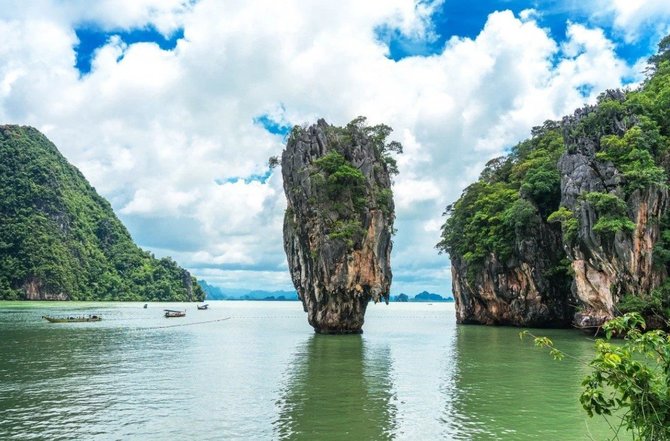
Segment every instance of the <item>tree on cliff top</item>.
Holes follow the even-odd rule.
[[[560,176],[555,164],[564,150],[562,136],[555,121],[547,121],[544,125],[533,129],[533,137],[515,146],[510,155],[489,161],[477,181],[466,188],[458,200],[447,207],[444,214],[447,218],[442,228],[442,239],[436,246],[440,252],[447,252],[454,256],[460,256],[468,263],[480,262],[491,253],[503,261],[510,257],[515,239],[526,228],[533,225],[531,221],[537,214],[545,218],[560,205]]]
[[[648,62],[654,66],[654,68],[658,68],[662,62],[666,61],[670,61],[670,35],[667,35],[659,42],[658,47],[658,52],[653,56],[649,58]]]

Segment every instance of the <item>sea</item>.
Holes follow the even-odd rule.
[[[456,325],[453,303],[398,303],[369,305],[363,335],[315,335],[299,302],[237,301],[212,301],[208,310],[199,311],[193,303],[121,303],[63,302],[0,302],[0,440],[526,440],[601,440],[613,437],[608,422],[601,417],[589,418],[579,403],[582,378],[589,373],[595,340],[574,330],[530,329],[531,334],[550,337],[569,357],[557,362],[528,338],[519,339],[520,328]],[[41,316],[102,315],[103,321],[90,323],[49,323]],[[184,318],[164,318],[163,309],[185,310]]]

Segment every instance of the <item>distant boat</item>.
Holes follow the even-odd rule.
[[[87,315],[85,316],[76,316],[60,317],[46,316],[42,316],[42,318],[52,323],[65,323],[88,322],[97,322],[102,320],[102,317],[99,315]]]
[[[208,304],[204,304],[202,305],[197,305],[197,309],[200,310],[207,310],[208,308]]]
[[[183,317],[186,315],[186,311],[172,310],[165,309],[165,314],[163,315],[167,318]]]

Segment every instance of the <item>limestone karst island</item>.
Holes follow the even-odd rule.
[[[204,293],[191,274],[169,258],[157,259],[134,244],[127,230],[115,215],[109,203],[97,193],[82,174],[66,160],[46,137],[34,128],[14,125],[0,126],[0,202],[2,209],[2,222],[0,228],[0,300],[113,300],[203,301]]]
[[[670,0],[568,2],[525,0],[222,1],[0,0],[0,440],[483,441],[557,440],[670,441]]]
[[[364,118],[358,118],[342,128],[329,125],[322,119],[308,128],[294,127],[289,136],[281,161],[283,182],[287,205],[284,221],[284,244],[292,279],[308,317],[309,324],[319,333],[361,333],[364,317],[369,302],[388,301],[392,276],[390,261],[393,227],[395,215],[390,175],[397,173],[396,161],[390,154],[402,152],[402,147],[398,142],[386,141],[392,129],[385,125],[366,127]]]
[[[627,312],[638,312],[653,327],[666,329],[670,311],[670,286],[667,281],[670,258],[670,220],[668,210],[668,171],[670,123],[666,95],[670,90],[670,72],[667,66],[668,51],[652,58],[651,72],[640,88],[626,91],[609,89],[598,96],[597,104],[584,106],[559,121],[548,121],[532,130],[532,136],[513,147],[509,155],[489,160],[477,181],[468,187],[457,201],[447,207],[447,216],[438,248],[450,254],[457,320],[462,323],[503,324],[519,326],[571,326],[596,329],[608,320]]]

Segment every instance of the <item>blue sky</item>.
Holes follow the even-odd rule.
[[[417,42],[391,31],[389,42],[391,59],[397,60],[412,55],[427,55],[439,53],[447,40],[453,37],[460,38],[475,38],[481,31],[490,13],[494,11],[509,10],[518,15],[525,10],[536,10],[537,24],[548,29],[551,37],[560,42],[566,39],[566,26],[567,22],[587,23],[592,26],[601,27],[610,40],[616,43],[616,53],[630,63],[635,63],[640,57],[645,56],[656,47],[657,37],[653,32],[644,34],[633,42],[626,42],[621,31],[612,28],[611,16],[594,16],[594,12],[588,1],[560,0],[529,1],[507,0],[479,0],[474,2],[460,1],[445,1],[432,17],[436,35],[431,41],[425,42],[421,41]]]
[[[75,68],[83,75],[88,74],[91,69],[91,63],[95,50],[105,45],[112,36],[118,36],[124,43],[129,44],[140,42],[149,42],[157,44],[162,50],[171,50],[175,48],[178,40],[184,38],[183,29],[178,29],[166,36],[162,34],[151,25],[145,27],[127,30],[122,29],[110,30],[106,30],[96,26],[95,24],[84,24],[80,27],[75,28],[76,36],[79,42],[74,48],[76,55]]]
[[[393,137],[405,145],[394,187],[397,215],[392,262],[394,274],[392,293],[429,291],[450,294],[450,260],[435,253],[444,207],[478,176],[482,165],[529,135],[532,126],[560,117],[591,101],[606,88],[633,86],[643,79],[644,63],[661,37],[670,31],[670,3],[665,0],[517,1],[400,0],[316,2],[303,0],[234,2],[217,0],[101,0],[94,2],[43,0],[36,1],[0,0],[0,117],[0,122],[32,125],[43,131],[111,203],[138,243],[160,256],[170,255],[196,275],[225,289],[292,289],[282,246],[281,225],[285,205],[280,172],[267,169],[267,157],[280,154],[290,126],[312,123],[321,117],[339,126],[359,115],[394,127]]]
[[[633,41],[626,41],[623,31],[612,28],[612,15],[595,15],[589,1],[561,0],[480,0],[475,2],[459,0],[445,1],[430,16],[434,35],[429,38],[414,38],[402,34],[398,29],[388,25],[380,25],[375,30],[377,38],[389,46],[389,59],[398,60],[413,56],[427,56],[439,54],[449,38],[476,38],[481,31],[490,13],[496,11],[509,10],[518,16],[523,10],[537,10],[536,19],[539,26],[549,29],[550,36],[560,43],[566,39],[566,26],[568,22],[584,23],[602,29],[610,40],[616,44],[616,53],[631,64],[655,50],[659,35],[655,32],[645,32]],[[184,38],[183,28],[177,28],[164,35],[151,24],[128,29],[120,28],[106,28],[92,22],[85,22],[77,25],[74,29],[79,42],[74,48],[76,55],[75,66],[82,75],[87,74],[90,70],[90,64],[95,50],[105,45],[112,36],[118,36],[127,44],[142,42],[156,43],[161,49],[168,50],[174,49],[178,40]]]
[[[430,18],[434,34],[429,38],[414,38],[402,34],[398,29],[388,25],[380,25],[374,30],[378,38],[389,46],[389,59],[398,60],[413,56],[427,56],[441,53],[446,41],[453,37],[460,38],[476,38],[481,31],[490,13],[495,11],[510,10],[516,15],[526,10],[535,10],[538,25],[549,29],[551,37],[560,42],[566,39],[566,24],[570,22],[585,23],[602,29],[610,40],[616,44],[616,53],[630,63],[634,63],[641,57],[649,55],[655,48],[659,35],[654,32],[645,32],[633,41],[626,41],[623,31],[612,28],[612,16],[607,14],[599,16],[594,14],[593,8],[588,1],[562,0],[485,0],[471,1],[456,0],[446,1],[431,14]],[[141,27],[125,28],[107,28],[91,22],[84,22],[77,25],[74,29],[79,42],[74,48],[76,55],[76,67],[82,75],[90,71],[90,63],[96,49],[105,45],[112,36],[117,35],[127,44],[139,42],[151,42],[166,50],[174,49],[178,40],[184,38],[183,28],[172,29],[169,33],[163,34],[149,23]]]

